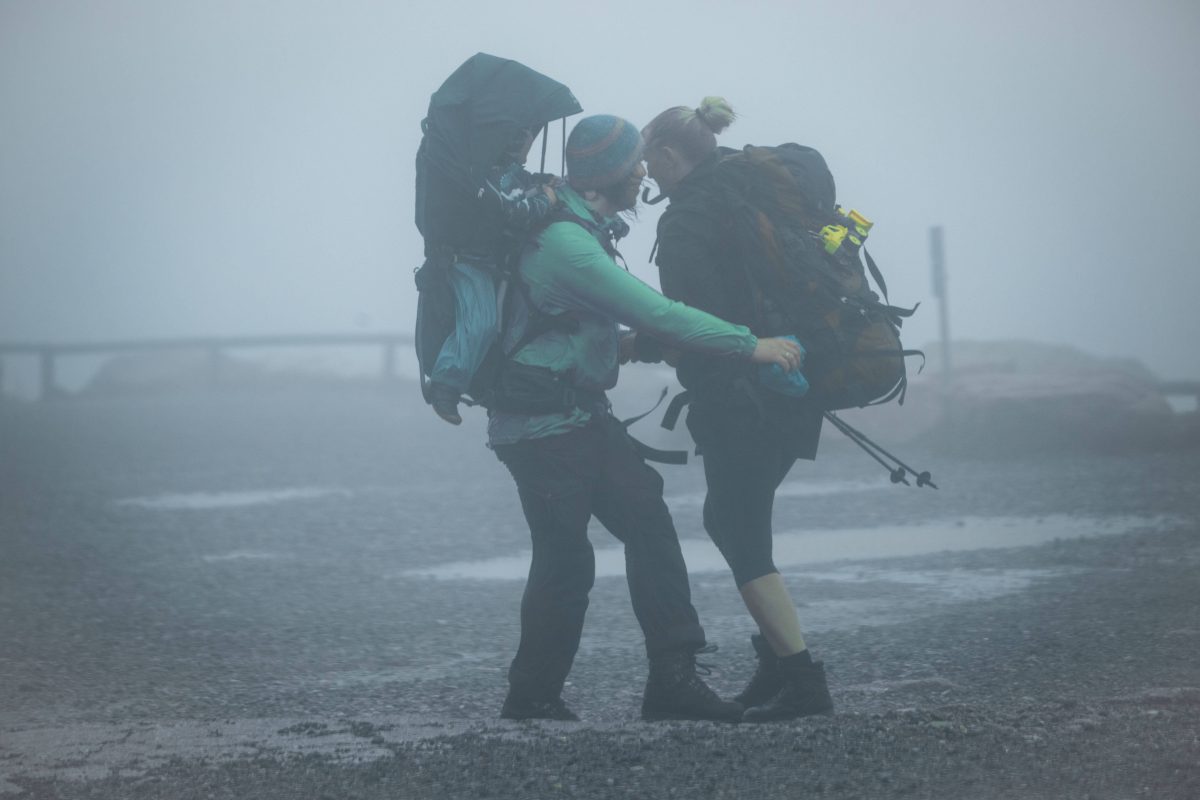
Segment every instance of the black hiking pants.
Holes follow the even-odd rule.
[[[587,536],[588,523],[593,515],[624,545],[627,581],[634,611],[644,635],[650,658],[677,650],[695,651],[706,641],[690,596],[688,577],[674,525],[663,499],[663,478],[637,455],[623,426],[610,415],[597,416],[589,425],[563,434],[494,447],[515,480],[532,539],[532,562],[521,605],[521,638],[509,671],[510,690],[530,699],[548,700],[559,697],[577,651],[595,571],[593,550]]]

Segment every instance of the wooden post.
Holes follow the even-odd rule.
[[[942,225],[930,228],[930,245],[933,292],[939,303],[939,323],[942,357],[943,382],[948,385],[951,377],[951,352],[948,317],[948,300],[946,286],[947,282],[944,253],[943,230]]]
[[[942,424],[950,436],[956,436],[959,422],[952,399],[952,365],[948,315],[947,283],[944,252],[943,226],[935,226],[930,229],[930,251],[933,295],[938,299],[939,313],[939,328],[942,356],[942,375],[941,386]]]

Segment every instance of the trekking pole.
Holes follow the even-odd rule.
[[[930,471],[923,471],[919,472],[861,433],[856,431],[862,438],[865,441],[913,475],[916,479],[918,488],[928,485],[935,490],[939,488],[932,481]]]
[[[918,472],[888,451],[842,420],[831,412],[825,412],[824,416],[832,422],[844,433],[849,436],[864,449],[875,455],[868,447],[872,448],[898,464],[899,468],[892,472],[892,482],[909,483],[903,479],[904,470],[912,474],[917,480],[917,487],[929,486],[938,490],[937,484],[933,483],[930,471]],[[891,471],[890,467],[876,456],[877,460]],[[901,477],[897,479],[897,471]]]
[[[892,483],[903,483],[910,486],[905,476],[905,470],[901,467],[894,467],[887,463],[859,437],[858,432],[827,411],[824,416],[842,432],[889,472]]]
[[[893,473],[893,482],[900,482],[896,477],[896,472],[903,474],[905,470],[917,478],[917,486],[922,487],[928,485],[935,489],[939,488],[931,481],[931,473],[927,471],[919,472],[907,464],[859,431],[830,412],[826,412],[825,416],[833,421],[837,427],[866,449],[870,447],[898,464],[899,468]]]

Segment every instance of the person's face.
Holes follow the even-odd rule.
[[[527,160],[535,137],[535,131],[531,128],[519,130],[507,151],[508,154],[516,163],[524,165]]]
[[[646,170],[650,178],[655,181],[661,193],[668,193],[676,186],[683,176],[680,169],[680,160],[677,154],[672,148],[657,146],[646,150],[644,156]]]
[[[616,206],[615,211],[623,211],[631,209],[636,206],[643,181],[647,174],[646,168],[639,161],[629,176],[626,181],[622,183],[612,197],[611,202]]]

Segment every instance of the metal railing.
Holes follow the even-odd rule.
[[[133,352],[153,350],[205,350],[208,354],[211,376],[214,382],[220,377],[223,351],[235,349],[285,347],[376,346],[382,348],[381,377],[387,381],[396,377],[396,349],[414,345],[413,335],[405,333],[384,332],[377,333],[260,335],[253,336],[158,338],[133,340],[115,340],[92,342],[0,342],[0,392],[3,391],[3,357],[9,355],[35,356],[39,361],[39,399],[49,399],[61,394],[55,381],[56,361],[64,356]],[[1158,385],[1164,395],[1193,397],[1200,404],[1200,381],[1177,381],[1163,381]]]
[[[288,347],[377,346],[382,349],[381,376],[384,380],[396,378],[396,351],[399,346],[412,346],[413,338],[410,334],[394,333],[352,333],[348,334],[305,334],[211,337],[192,337],[86,342],[0,342],[0,391],[3,390],[3,356],[20,355],[37,357],[39,364],[39,398],[45,400],[61,394],[56,382],[56,363],[63,356],[110,354],[155,350],[202,350],[207,352],[212,380],[216,381],[220,375],[223,352],[234,349]]]

